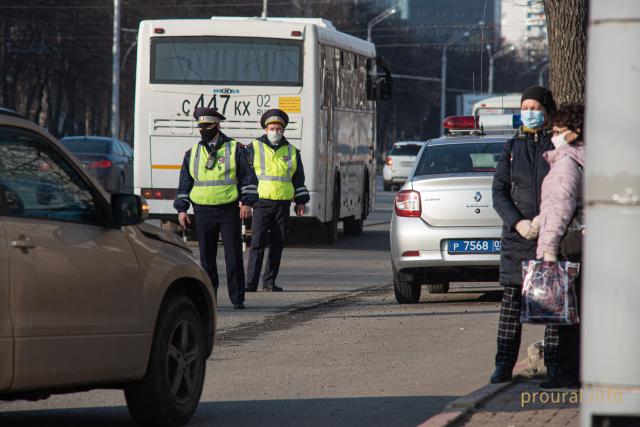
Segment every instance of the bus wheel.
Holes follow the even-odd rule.
[[[331,245],[335,244],[337,240],[338,231],[338,227],[340,212],[340,185],[338,179],[336,179],[334,184],[333,207],[332,205],[333,215],[333,219],[329,222],[325,224],[324,231],[324,243]]]

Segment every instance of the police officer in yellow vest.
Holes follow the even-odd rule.
[[[228,291],[234,309],[244,309],[245,281],[243,262],[239,200],[250,205],[258,199],[252,171],[248,162],[246,150],[239,143],[220,132],[220,122],[226,118],[214,108],[196,108],[194,112],[202,139],[185,153],[181,170],[178,192],[174,207],[179,213],[179,222],[185,230],[191,222],[187,212],[191,203],[194,209],[196,232],[199,244],[201,266],[207,271],[216,292],[219,285],[216,262],[218,239],[220,232],[224,243]]]
[[[301,217],[310,198],[304,183],[305,177],[299,151],[287,141],[283,134],[290,118],[283,110],[273,109],[264,113],[261,119],[261,126],[267,132],[247,147],[249,161],[253,166],[257,180],[258,200],[253,204],[252,237],[247,274],[247,292],[253,292],[257,290],[265,249],[269,247],[268,261],[263,278],[263,290],[277,292],[283,289],[275,284],[278,273],[284,244],[286,225],[292,200],[295,204],[295,214]],[[245,218],[250,215],[250,209],[247,202],[242,208],[241,215]]]

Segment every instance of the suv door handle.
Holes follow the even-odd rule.
[[[28,249],[32,249],[36,247],[35,243],[32,242],[29,238],[22,236],[20,236],[18,240],[15,240],[10,243],[12,247],[24,250]]]

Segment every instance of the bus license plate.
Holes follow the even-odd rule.
[[[501,243],[501,239],[471,239],[467,240],[448,240],[448,254],[496,254],[500,253]]]

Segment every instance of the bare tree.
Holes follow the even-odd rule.
[[[544,0],[544,5],[548,30],[549,57],[550,71],[550,87],[558,104],[563,104],[579,102],[584,102],[586,63],[586,51],[588,15],[588,0]]]

